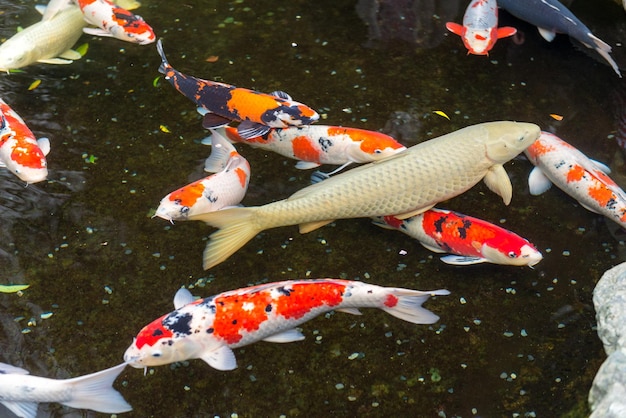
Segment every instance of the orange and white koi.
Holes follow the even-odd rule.
[[[112,37],[125,41],[143,45],[152,43],[157,39],[151,26],[142,18],[108,0],[75,0],[83,13],[86,21],[91,24],[97,26],[97,28],[85,28],[84,32],[90,35]]]
[[[555,135],[543,131],[539,137],[524,153],[535,167],[531,172],[528,181],[531,195],[539,195],[549,189],[553,183],[562,190],[578,201],[582,206],[591,211],[603,215],[626,229],[626,194],[607,174],[611,172],[608,167],[596,161],[592,160],[580,151]]]
[[[463,19],[463,26],[453,22],[446,23],[446,28],[453,33],[460,36],[469,54],[482,55],[488,55],[488,53],[493,47],[498,39],[511,36],[517,32],[516,28],[510,27],[502,27],[498,28],[498,6],[496,0],[473,0],[467,7]]]
[[[30,418],[35,418],[37,414],[38,402],[57,402],[73,408],[86,409],[112,414],[131,411],[132,407],[127,403],[119,392],[112,387],[113,382],[126,366],[124,363],[98,372],[70,379],[54,379],[36,376],[31,376],[27,370],[0,362],[0,402],[19,417]]]
[[[213,132],[212,139],[212,152],[205,164],[205,171],[217,173],[193,182],[165,196],[161,201],[154,216],[170,221],[185,220],[190,216],[206,213],[238,205],[246,194],[250,177],[250,166],[247,160],[236,151],[232,144],[217,132]]]
[[[306,125],[304,126],[272,129],[264,135],[244,140],[237,132],[237,128],[225,127],[226,137],[231,141],[245,143],[255,148],[260,148],[272,151],[289,158],[299,160],[295,166],[299,169],[306,169],[315,168],[323,164],[340,165],[332,174],[340,171],[348,165],[354,163],[366,163],[379,160],[405,150],[404,146],[391,137],[379,132],[353,128],[336,126]]]
[[[374,218],[374,223],[379,226],[390,229],[396,229],[416,239],[426,248],[434,252],[456,254],[442,257],[443,262],[454,265],[467,265],[487,262],[496,264],[522,266],[527,265],[531,267],[542,260],[542,254],[526,239],[510,231],[486,221],[451,211],[433,208],[421,214],[405,219],[399,219],[393,216],[387,216]]]
[[[180,73],[169,64],[164,53],[160,39],[157,43],[157,48],[162,60],[159,70],[175,88],[198,106],[198,111],[204,115],[203,126],[208,129],[222,127],[233,121],[241,121],[237,128],[238,133],[242,138],[247,139],[266,134],[272,128],[285,128],[291,126],[309,125],[319,119],[319,115],[311,108],[301,103],[292,100],[290,96],[283,92],[275,92],[267,94],[227,84],[197,78]]]
[[[233,349],[261,341],[284,343],[303,340],[304,336],[296,327],[321,314],[334,310],[359,315],[359,308],[378,308],[398,318],[416,324],[431,324],[439,320],[438,316],[421,306],[430,296],[450,294],[447,290],[420,291],[400,288],[382,287],[361,282],[336,279],[319,279],[315,280],[296,280],[271,283],[226,292],[208,298],[195,300],[189,291],[183,288],[178,291],[174,300],[176,310],[157,319],[144,327],[124,354],[125,361],[133,367],[142,368],[199,358],[218,370],[231,370],[237,367]]]
[[[48,138],[43,138],[36,140],[34,135],[19,115],[6,103],[0,99],[0,167],[5,167],[19,178],[28,183],[34,183],[42,181],[46,179],[48,175],[46,156],[50,149],[50,144]]]

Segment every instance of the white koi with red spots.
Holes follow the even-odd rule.
[[[396,317],[415,324],[432,324],[440,318],[421,306],[430,296],[450,294],[448,290],[420,291],[400,288],[382,287],[361,282],[335,279],[285,281],[265,284],[222,293],[212,297],[197,300],[185,289],[179,290],[175,298],[176,310],[157,319],[144,327],[124,354],[125,361],[133,367],[142,368],[193,359],[201,359],[218,370],[232,370],[238,366],[232,349],[248,345],[261,340],[271,342],[284,343],[303,340],[305,336],[295,327],[321,314],[334,310],[359,315],[359,308],[379,308]]]
[[[400,218],[407,218],[429,209],[437,203],[461,194],[483,180],[490,189],[501,196],[505,204],[509,204],[512,197],[512,186],[503,164],[524,150],[539,136],[540,130],[538,126],[530,123],[499,121],[473,125],[434,139],[423,142],[382,160],[363,165],[331,177],[319,183],[303,188],[288,198],[258,207],[231,208],[194,217],[189,220],[200,220],[221,229],[211,235],[204,253],[204,268],[208,269],[222,262],[260,232],[267,229],[291,225],[300,225],[300,233],[310,232],[337,219],[382,216],[393,214]]]
[[[531,171],[528,181],[531,195],[540,195],[554,184],[566,193],[578,201],[582,206],[591,211],[603,215],[626,229],[626,194],[606,173],[611,171],[605,166],[591,159],[574,147],[551,133],[542,132],[540,137],[524,152],[535,168]]]
[[[416,239],[426,248],[434,252],[455,254],[442,257],[443,262],[454,265],[467,265],[487,262],[501,265],[528,266],[532,267],[542,260],[542,254],[526,239],[510,231],[489,222],[452,211],[433,208],[421,214],[402,220],[392,216],[374,218],[374,224],[384,228],[398,230]]]
[[[280,129],[272,129],[264,135],[246,139],[242,138],[237,132],[237,128],[226,127],[225,132],[228,139],[234,142],[239,142],[247,144],[254,148],[269,150],[289,158],[299,160],[295,167],[301,169],[309,169],[318,167],[323,164],[340,165],[338,169],[334,170],[333,174],[353,163],[366,163],[376,161],[403,151],[407,148],[391,137],[379,132],[338,126],[306,125],[298,127],[291,127]]]
[[[194,216],[238,205],[246,194],[250,177],[250,166],[247,160],[236,151],[232,144],[217,132],[213,131],[212,140],[212,152],[205,164],[205,171],[217,173],[191,183],[165,196],[161,201],[154,215],[172,222],[178,220],[185,220],[190,216]]]
[[[51,148],[47,138],[43,138],[36,140],[34,135],[19,115],[6,103],[0,99],[0,167],[5,167],[12,173],[22,180],[28,183],[34,183],[42,181],[46,179],[48,175],[46,156]]]
[[[465,46],[470,54],[479,55],[488,55],[488,53],[493,47],[498,39],[514,35],[518,31],[512,27],[502,27],[498,28],[498,8],[496,0],[472,0],[468,6],[464,15],[462,25],[452,22],[446,23],[446,28],[453,33],[461,37]]]
[[[157,39],[151,26],[144,21],[144,19],[119,6],[108,0],[75,0],[83,13],[85,20],[89,23],[99,28],[85,28],[83,32],[97,36],[113,37],[128,42],[144,45],[152,43]]]

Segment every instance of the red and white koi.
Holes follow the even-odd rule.
[[[142,18],[108,0],[75,0],[83,13],[86,21],[91,24],[97,26],[97,28],[85,28],[84,32],[90,35],[112,37],[125,41],[144,45],[152,43],[157,39],[151,26]]]
[[[34,135],[19,115],[6,103],[0,99],[0,167],[5,167],[19,178],[28,183],[34,183],[42,181],[46,179],[48,175],[46,156],[50,149],[50,144],[48,138],[43,138],[36,140]]]
[[[37,414],[38,402],[57,402],[70,407],[80,409],[86,409],[111,414],[127,412],[132,410],[131,406],[125,401],[121,394],[112,387],[113,382],[126,366],[124,363],[92,374],[69,379],[54,379],[36,376],[31,376],[27,370],[0,362],[0,402],[19,417],[30,418],[35,418]]]
[[[510,27],[502,27],[498,28],[498,8],[496,0],[472,0],[466,9],[463,19],[462,26],[453,22],[446,23],[446,28],[453,33],[461,37],[465,46],[470,54],[481,55],[488,55],[488,53],[493,47],[498,39],[511,36],[517,32],[516,28]]]
[[[542,254],[526,239],[510,231],[488,222],[452,211],[433,208],[418,215],[405,219],[399,219],[393,216],[387,216],[374,218],[374,223],[379,226],[390,229],[396,229],[416,239],[426,248],[434,252],[455,254],[442,257],[443,262],[454,265],[467,265],[487,262],[496,264],[522,266],[527,265],[531,267],[542,260]]]
[[[190,216],[211,212],[224,208],[238,205],[246,194],[250,177],[250,166],[246,159],[238,153],[231,143],[218,132],[213,132],[212,139],[212,152],[205,164],[205,171],[217,173],[193,182],[169,194],[162,199],[154,215],[172,222],[176,220],[185,220]]]
[[[607,175],[611,171],[605,165],[591,159],[574,147],[553,134],[546,132],[542,132],[539,138],[529,147],[524,152],[535,168],[531,171],[528,182],[531,195],[539,195],[549,189],[553,183],[562,190],[578,201],[582,206],[591,211],[602,215],[619,224],[622,228],[626,228],[626,193]]]
[[[329,174],[333,174],[353,163],[367,163],[382,159],[405,150],[404,146],[391,137],[379,132],[353,128],[336,126],[307,125],[299,127],[277,128],[269,131],[265,135],[247,139],[242,138],[237,132],[237,128],[229,127],[225,128],[227,138],[232,141],[245,143],[255,148],[260,148],[272,151],[289,158],[299,160],[295,167],[299,169],[306,169],[315,168],[323,164],[340,165],[340,167]]]
[[[319,119],[319,115],[311,108],[301,103],[292,100],[290,96],[283,92],[275,92],[267,94],[226,84],[197,78],[180,73],[169,64],[164,53],[160,39],[157,43],[157,48],[162,60],[159,70],[175,88],[198,106],[198,111],[204,115],[203,126],[208,129],[222,127],[233,121],[241,121],[237,128],[238,133],[242,138],[247,139],[266,134],[272,128],[285,128],[291,126],[300,126],[312,123]]]
[[[285,281],[265,284],[222,293],[208,298],[195,300],[188,290],[180,288],[174,300],[176,310],[157,319],[144,327],[124,354],[125,361],[133,367],[142,368],[199,358],[218,370],[231,370],[237,367],[233,349],[261,341],[284,343],[303,340],[304,336],[296,327],[319,315],[333,310],[359,315],[359,308],[379,308],[396,317],[415,324],[431,324],[439,320],[438,316],[421,306],[430,296],[450,294],[447,290],[422,291],[378,286],[356,281],[332,279]]]

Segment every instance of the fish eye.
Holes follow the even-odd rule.
[[[378,149],[377,149],[373,152],[376,154],[381,154],[382,152],[382,150]]]
[[[188,206],[183,206],[180,210],[181,213],[184,214],[188,213],[190,209]]]
[[[152,355],[152,357],[161,357],[161,352],[154,352],[150,355]]]
[[[508,257],[511,258],[516,258],[517,254],[514,252],[512,251],[508,253]]]

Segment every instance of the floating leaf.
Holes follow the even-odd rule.
[[[558,121],[561,121],[563,118],[563,116],[556,114],[550,114],[549,116]]]
[[[0,292],[5,293],[16,293],[26,289],[31,285],[0,285]]]
[[[159,129],[163,132],[166,133],[171,133],[170,129],[166,126],[164,125],[160,125]]]
[[[83,43],[85,44],[82,44],[78,47],[75,49],[81,56],[81,57],[86,55],[87,52],[89,47],[88,43]]]
[[[161,76],[157,76],[153,81],[152,83],[154,87],[158,87]]]
[[[42,80],[38,79],[34,81],[33,81],[28,88],[29,91],[31,91],[38,87],[41,83],[41,81]]]
[[[440,116],[444,117],[449,120],[450,120],[449,116],[444,112],[440,110],[436,110],[432,112]]]
[[[8,73],[23,73],[24,71],[25,70],[19,69],[9,69]]]
[[[211,63],[217,62],[219,60],[219,56],[218,56],[213,55],[206,58],[205,61]]]

